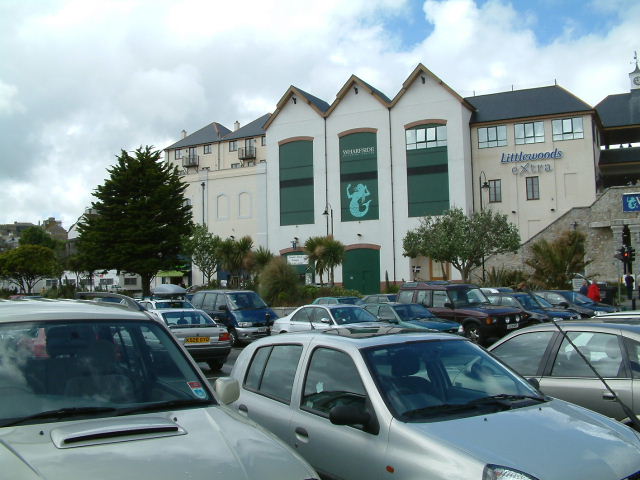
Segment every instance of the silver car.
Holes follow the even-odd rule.
[[[340,304],[320,305],[312,304],[299,307],[290,314],[275,320],[271,328],[271,335],[282,333],[295,332],[307,330],[321,330],[343,326],[347,324],[378,323],[379,319],[374,315],[360,306],[345,304]]]
[[[246,347],[239,355],[231,374],[241,385],[240,398],[231,405],[240,413],[266,427],[299,452],[324,477],[346,479],[441,479],[490,480],[499,478],[521,480],[619,480],[640,477],[640,438],[633,430],[602,415],[563,401],[544,396],[527,382],[470,341],[458,336],[434,333],[398,333],[395,327],[360,328],[353,327],[279,335],[259,340]]]
[[[157,314],[170,329],[177,339],[183,344],[194,359],[199,362],[206,362],[212,370],[220,370],[224,364],[231,350],[231,337],[226,327],[215,322],[202,310],[177,308],[156,310]]]
[[[541,324],[523,329],[505,337],[487,349],[496,356],[523,376],[535,378],[539,383],[541,391],[549,395],[575,403],[629,424],[629,418],[615,398],[571,344],[572,342],[587,359],[619,398],[636,413],[640,415],[640,325],[614,323],[595,321],[568,321],[557,323],[567,335],[570,342],[564,337],[554,324]]]
[[[238,384],[232,379],[218,379],[213,391],[194,362],[165,326],[142,312],[104,303],[68,301],[0,302],[0,477],[9,480],[65,480],[85,477],[103,480],[249,479],[298,480],[318,478],[312,468],[276,437],[221,406],[237,398]]]

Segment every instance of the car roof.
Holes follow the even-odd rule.
[[[176,312],[181,313],[183,312],[188,313],[195,313],[193,312],[205,313],[203,310],[191,308],[170,308],[168,309],[157,309],[157,312],[160,314]]]
[[[557,331],[557,327],[552,323],[555,323],[563,329],[589,330],[594,328],[606,330],[614,330],[625,331],[640,335],[640,324],[619,323],[611,322],[612,321],[604,322],[598,321],[596,316],[593,320],[573,320],[559,321],[551,323],[545,323],[529,326],[518,330],[515,334],[522,333],[529,331],[546,331],[550,330]]]
[[[221,293],[225,294],[234,293],[252,293],[256,294],[257,293],[252,290],[234,290],[218,289],[215,289],[211,290],[200,290],[193,293]]]
[[[52,300],[48,301],[30,300],[4,302],[0,304],[0,323],[35,321],[76,320],[85,320],[89,319],[102,320],[141,320],[154,321],[145,314],[117,304],[111,303],[80,300]]]

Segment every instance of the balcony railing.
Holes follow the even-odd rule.
[[[187,156],[183,156],[182,159],[182,163],[183,167],[197,167],[199,164],[199,155],[191,155]]]
[[[238,149],[238,158],[241,160],[251,159],[255,159],[256,157],[256,147],[252,146],[250,147],[242,147]]]

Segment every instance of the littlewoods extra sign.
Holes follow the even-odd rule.
[[[538,163],[534,164],[533,162],[542,160],[559,159],[563,157],[563,152],[557,148],[552,151],[533,153],[530,154],[522,152],[516,153],[502,153],[500,163],[504,164],[515,163],[519,163],[519,165],[512,168],[512,173],[515,175],[523,175],[533,173],[549,172],[552,171],[552,165],[549,163],[542,164]]]

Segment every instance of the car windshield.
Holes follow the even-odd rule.
[[[153,308],[158,309],[184,308],[190,308],[188,309],[194,308],[190,302],[183,300],[167,300],[163,301],[156,301]]]
[[[341,297],[336,299],[338,304],[358,304],[362,303],[359,297]]]
[[[404,321],[408,321],[427,318],[433,318],[434,316],[428,309],[421,305],[415,304],[400,304],[393,307],[396,312],[400,318]]]
[[[574,303],[575,303],[579,305],[591,305],[595,303],[593,300],[586,296],[578,292],[570,292],[570,297],[572,297],[573,304]]]
[[[207,315],[203,312],[196,310],[187,310],[185,311],[173,311],[163,312],[162,316],[166,324],[171,328],[176,327],[178,328],[182,326],[202,326],[206,325],[210,326],[214,326],[215,322]]]
[[[363,356],[383,398],[396,418],[408,422],[437,421],[452,415],[465,416],[478,415],[540,403],[546,400],[523,379],[510,371],[478,346],[466,340],[429,340],[372,347],[362,350]]]
[[[532,295],[532,296],[536,302],[537,301],[542,307],[547,308],[554,308],[553,305],[544,298],[538,295]]]
[[[342,325],[354,323],[371,322],[378,322],[378,318],[363,308],[357,307],[339,307],[331,309],[331,313],[335,321],[338,325]]]
[[[454,304],[454,306],[458,308],[468,306],[472,306],[490,303],[485,294],[478,288],[453,288],[448,290],[449,296]]]
[[[537,302],[535,297],[531,295],[516,295],[515,297],[522,305],[526,310],[530,310],[537,309],[541,308],[541,303]]]
[[[231,310],[241,310],[262,309],[267,307],[263,300],[254,292],[241,292],[237,293],[233,293],[227,294],[227,298],[228,298],[230,302]]]
[[[216,403],[202,384],[199,375],[166,329],[153,321],[75,321],[0,323],[0,427],[22,423],[46,423],[76,416],[85,418],[90,416],[121,415],[134,412],[167,409],[166,405],[181,406]]]

